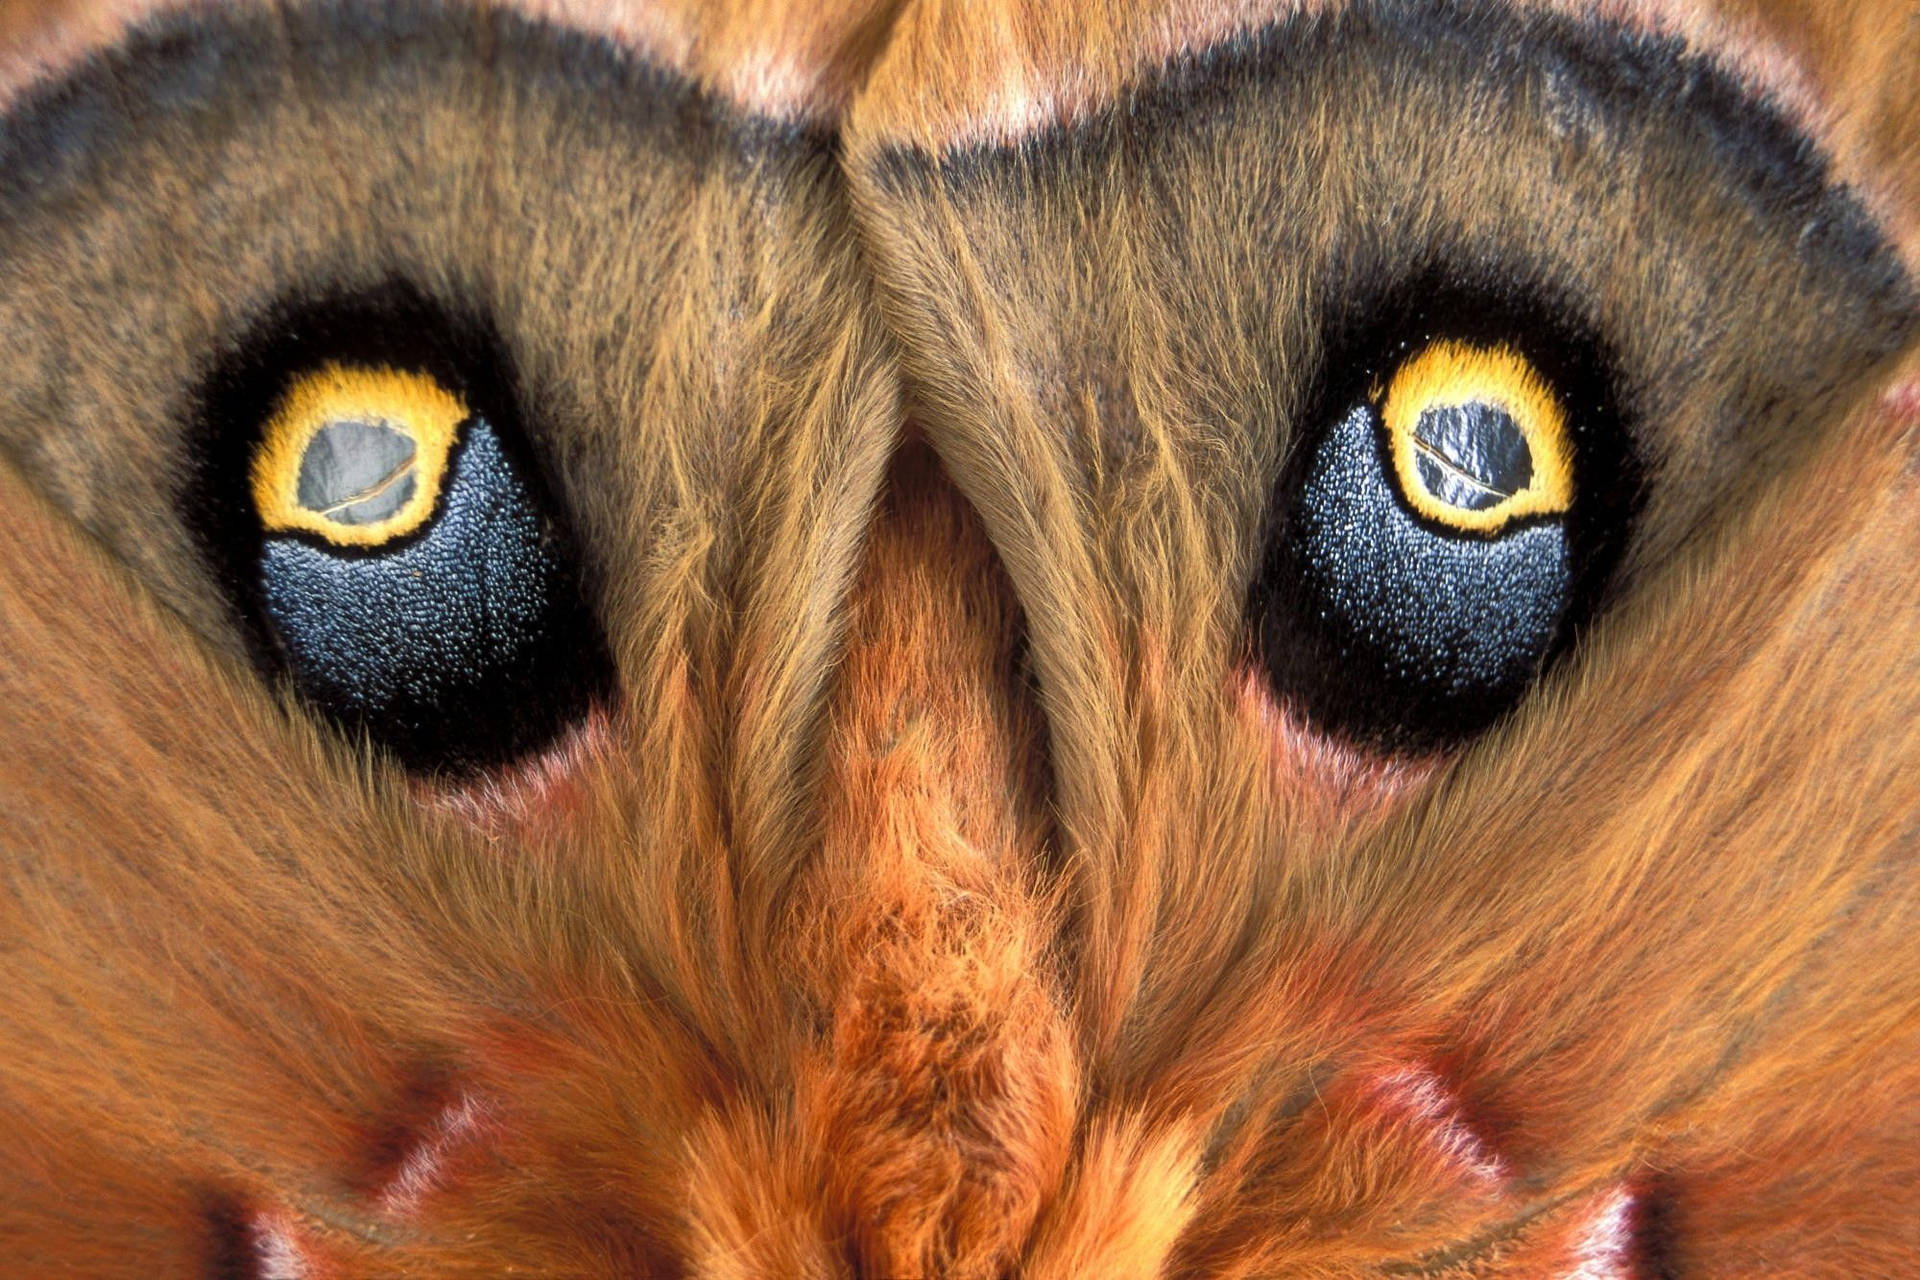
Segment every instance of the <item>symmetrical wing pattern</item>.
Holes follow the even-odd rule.
[[[679,0],[33,0],[0,20],[0,1229],[5,1275],[1134,1278],[1896,1276],[1920,1267],[1920,290],[1920,116],[1905,93],[1920,26],[1903,5],[1407,0],[1243,3]]]

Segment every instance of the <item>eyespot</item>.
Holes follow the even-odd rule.
[[[210,454],[192,509],[225,515],[208,523],[210,543],[225,560],[238,608],[267,675],[284,675],[306,702],[351,734],[364,734],[418,772],[455,773],[507,762],[539,748],[585,716],[611,686],[611,662],[582,590],[573,538],[525,442],[500,345],[479,325],[455,322],[407,291],[387,291],[370,298],[303,309],[238,343],[240,355],[211,379],[206,398]]]
[[[1454,341],[1439,341],[1402,363],[1385,391],[1381,412],[1401,493],[1416,513],[1459,533],[1494,534],[1525,516],[1562,516],[1573,502],[1572,467],[1565,415],[1556,396],[1529,362],[1510,346],[1480,347]]]
[[[1598,344],[1562,323],[1441,295],[1444,308],[1407,308],[1396,328],[1333,344],[1328,375],[1276,492],[1274,533],[1250,601],[1261,655],[1273,690],[1327,732],[1388,752],[1422,753],[1460,742],[1509,712],[1589,616],[1624,540],[1632,505],[1631,463]]]

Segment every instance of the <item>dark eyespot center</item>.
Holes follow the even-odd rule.
[[[269,538],[264,546],[261,577],[263,609],[309,691],[355,720],[401,718],[391,731],[404,733],[409,741],[443,737],[464,715],[448,701],[482,673],[513,683],[537,660],[552,579],[560,569],[544,547],[532,496],[510,465],[491,426],[476,418],[452,459],[444,509],[419,535],[385,554],[347,556],[292,536]]]
[[[1525,490],[1534,475],[1532,456],[1522,429],[1502,407],[1475,400],[1466,404],[1427,409],[1420,414],[1414,429],[1418,474],[1429,492],[1445,503],[1470,510],[1487,510]]]
[[[337,523],[355,525],[375,523],[393,516],[414,494],[416,488],[413,463],[417,449],[411,437],[383,423],[337,422],[321,426],[309,443],[301,460],[296,496],[300,507]]]
[[[1570,579],[1566,537],[1556,521],[1523,526],[1491,539],[1459,538],[1437,533],[1397,502],[1375,441],[1377,429],[1370,410],[1357,406],[1319,448],[1302,496],[1297,528],[1305,587],[1342,621],[1354,670],[1364,670],[1359,655],[1368,653],[1397,673],[1416,673],[1437,691],[1471,706],[1500,699],[1526,680],[1559,621]]]

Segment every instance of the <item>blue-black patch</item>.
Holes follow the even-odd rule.
[[[1454,507],[1474,511],[1489,510],[1524,490],[1533,478],[1532,456],[1525,435],[1509,413],[1497,406],[1475,401],[1423,410],[1414,425],[1415,468],[1431,495]]]

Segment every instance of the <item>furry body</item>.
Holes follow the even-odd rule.
[[[1896,87],[1920,26],[1910,7],[1478,4],[963,6],[906,5],[53,5],[0,18],[18,56],[0,174],[0,939],[0,1254],[7,1275],[1043,1277],[1885,1275],[1920,1270],[1920,638],[1920,307],[1914,292],[1920,116]],[[461,329],[473,317],[579,548],[581,587],[613,664],[612,692],[525,758],[456,778],[410,773],[279,686],[238,606],[226,508],[247,432],[208,408],[317,298],[377,296],[398,281]],[[1541,678],[1491,730],[1456,740],[1347,734],[1323,711],[1375,695],[1356,675],[1297,698],[1274,686],[1284,572],[1267,553],[1298,457],[1385,331],[1428,306],[1577,346],[1620,402],[1610,568]]]

